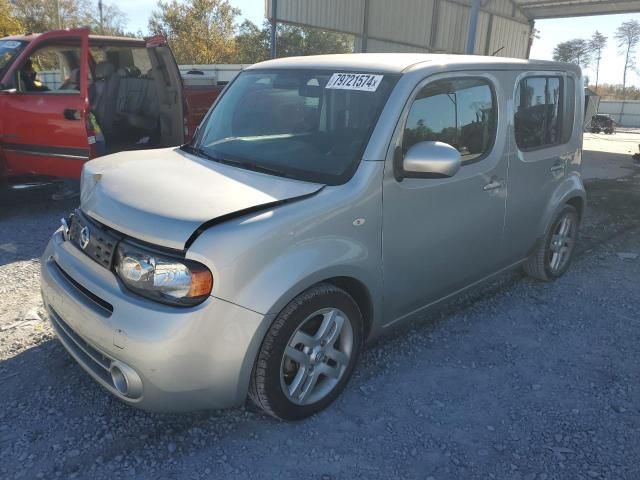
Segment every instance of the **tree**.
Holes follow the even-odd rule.
[[[235,40],[237,53],[236,62],[244,64],[251,64],[263,61],[269,58],[269,40],[270,24],[266,20],[262,29],[249,20],[245,20],[239,27],[238,33]]]
[[[103,1],[103,21],[101,26],[99,12],[97,7],[86,12],[86,24],[91,28],[92,32],[103,35],[122,36],[142,36],[138,34],[132,34],[125,31],[125,27],[128,20],[126,15],[116,5],[107,3]]]
[[[0,38],[10,35],[20,33],[24,31],[24,27],[20,20],[15,16],[10,4],[9,4],[7,0],[0,0]]]
[[[21,0],[14,3],[14,7],[16,15],[24,25],[26,31],[35,32],[43,32],[54,29],[67,28],[88,27],[95,33],[101,33],[97,0]],[[118,35],[124,35],[124,28],[127,22],[127,17],[117,6],[104,2],[103,8],[104,14],[104,20],[103,25],[105,34]]]
[[[83,26],[84,22],[84,13],[90,8],[90,4],[88,0],[60,0],[56,1],[42,0],[23,0],[14,3],[17,15],[24,24],[27,30],[33,32],[43,32],[49,30],[61,28],[71,28]]]
[[[158,0],[158,10],[153,11],[149,21],[149,30],[154,34],[162,34],[168,41],[179,64],[199,64],[230,63],[234,60],[235,48],[235,20],[241,11],[231,6],[228,0],[188,0],[182,3],[175,0]]]
[[[602,52],[606,46],[608,38],[596,30],[592,36],[588,43],[588,47],[592,55],[593,60],[595,60],[596,64],[596,80],[595,84],[596,90],[598,86],[600,62],[602,58]]]
[[[587,41],[583,39],[575,39],[560,43],[554,48],[553,55],[554,60],[563,62],[572,63],[583,67],[587,67],[591,61],[589,45]]]
[[[299,27],[286,24],[278,25],[277,49],[279,57],[314,55],[336,53],[349,53],[353,52],[353,40],[351,36],[312,28]]]
[[[635,20],[631,20],[622,23],[618,29],[616,30],[615,37],[619,51],[621,54],[625,55],[625,59],[623,75],[623,99],[625,98],[625,94],[628,70],[635,68],[635,50],[640,40],[640,23]]]
[[[317,29],[300,27],[286,24],[278,25],[277,44],[278,57],[298,56],[335,53],[349,53],[353,51],[353,40],[351,36]],[[246,19],[240,27],[236,40],[238,63],[253,63],[268,59],[270,48],[269,42],[271,25],[268,21],[264,22],[262,29]]]

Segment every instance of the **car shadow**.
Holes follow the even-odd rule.
[[[79,440],[78,436],[90,434],[92,445],[81,457],[47,461],[48,469],[55,464],[66,475],[71,475],[100,457],[100,463],[114,461],[125,452],[129,455],[142,454],[150,450],[158,449],[167,452],[167,443],[185,441],[193,431],[203,432],[216,442],[227,437],[240,438],[249,436],[252,431],[271,427],[281,423],[250,406],[218,411],[214,410],[179,414],[163,414],[143,411],[122,403],[98,384],[76,362],[57,339],[50,338],[0,363],[0,422],[11,426],[8,434],[0,429],[0,452],[9,442],[28,441],[30,452],[43,455],[43,450],[56,450],[71,439]],[[193,445],[196,451],[211,447],[206,445]],[[42,437],[49,439],[46,445],[41,442]]]

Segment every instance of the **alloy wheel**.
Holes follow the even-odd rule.
[[[285,349],[280,371],[280,383],[285,396],[292,402],[299,405],[307,405],[315,403],[326,397],[336,386],[344,374],[349,364],[354,345],[354,336],[352,323],[345,313],[335,308],[324,308],[313,313],[304,320],[292,335]]]
[[[552,236],[549,253],[549,267],[553,273],[561,272],[569,261],[575,244],[576,227],[577,223],[573,214],[567,212],[557,224],[556,230]]]

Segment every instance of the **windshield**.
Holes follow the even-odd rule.
[[[346,182],[355,171],[380,113],[398,76],[313,70],[255,70],[241,73],[221,98],[203,126],[203,132],[198,138],[195,153],[220,162],[233,164],[245,168],[301,180],[335,185]]]
[[[17,56],[24,46],[26,42],[22,42],[13,40],[0,40],[0,72],[1,74]]]

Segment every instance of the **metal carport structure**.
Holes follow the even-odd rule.
[[[535,20],[590,15],[640,12],[640,0],[398,0],[265,0],[265,14],[273,24],[280,22],[313,27],[355,35],[356,41],[356,50],[377,52],[392,51],[461,53],[528,58]]]
[[[541,19],[584,16],[594,15],[632,13],[640,11],[640,1],[634,0],[513,0],[528,18],[533,19]]]

